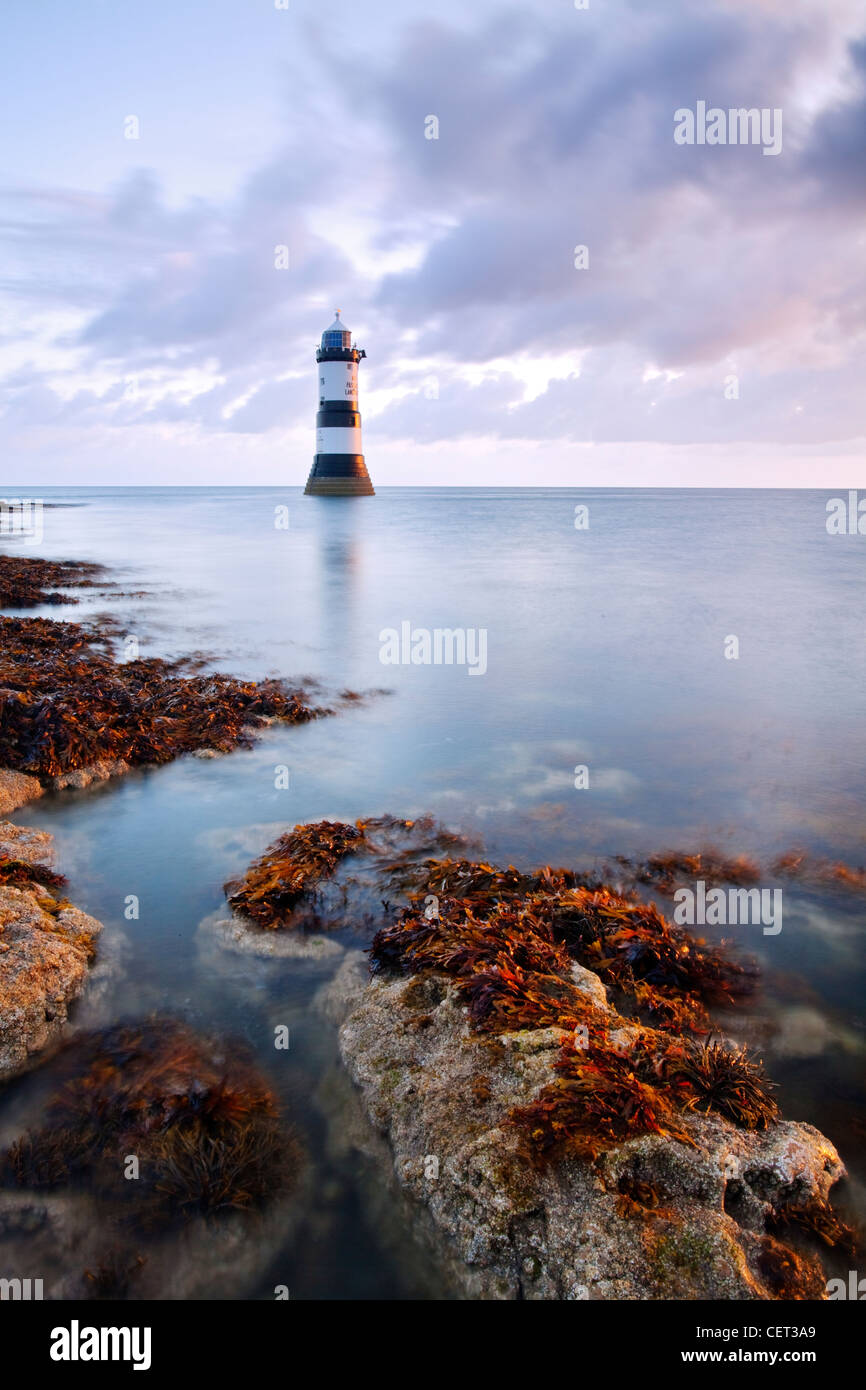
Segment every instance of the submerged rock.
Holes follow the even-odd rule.
[[[157,1018],[79,1036],[61,1056],[65,1079],[50,1101],[42,1128],[21,1137],[7,1152],[0,1167],[4,1181],[33,1189],[87,1186],[115,1205],[136,1227],[157,1228],[176,1218],[234,1210],[252,1210],[291,1187],[300,1164],[300,1149],[291,1133],[281,1125],[276,1101],[265,1080],[246,1056],[173,1020]],[[129,1181],[128,1156],[134,1155],[137,1170]]]
[[[238,916],[216,912],[203,919],[197,931],[204,944],[210,942],[222,951],[261,958],[311,960],[336,957],[342,954],[344,949],[339,943],[318,933],[265,931]]]
[[[352,824],[327,820],[295,826],[292,831],[282,835],[249,866],[241,879],[231,880],[223,886],[234,914],[247,920],[261,930],[276,932],[296,930],[315,921],[317,911],[333,925],[340,896],[326,891],[337,881],[337,873],[349,859],[375,857],[394,851],[397,842],[411,842],[420,822],[385,816],[360,820]],[[421,824],[422,831],[428,829],[426,822]]]
[[[279,836],[240,875],[223,885],[235,923],[247,924],[249,941],[271,934],[277,937],[347,927],[371,931],[387,920],[382,893],[417,867],[417,861],[432,851],[467,845],[464,838],[443,830],[432,818],[406,819],[387,815],[359,819],[353,823],[325,820],[299,825]],[[275,947],[272,954],[295,954],[290,948]]]
[[[265,1277],[272,1269],[281,1248],[292,1238],[304,1216],[302,1193],[273,1202],[268,1221],[255,1221],[243,1212],[229,1212],[218,1222],[200,1219],[144,1239],[106,1223],[103,1204],[86,1192],[21,1191],[0,1189],[0,1256],[4,1270],[20,1271],[18,1277],[41,1280],[44,1300],[143,1300],[238,1299],[258,1296]]]
[[[4,1266],[45,1281],[45,1298],[173,1298],[242,1296],[261,1277],[304,1208],[289,1198],[305,1181],[302,1147],[283,1121],[267,1081],[236,1045],[198,1034],[175,1020],[157,1018],[82,1035],[56,1061],[60,1081],[37,1126],[19,1137],[0,1157],[0,1254]],[[256,1219],[267,1207],[268,1221]]]

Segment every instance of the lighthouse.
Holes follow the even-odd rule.
[[[336,496],[375,495],[366,467],[362,447],[361,418],[358,408],[358,364],[367,353],[353,344],[351,332],[344,326],[338,309],[334,321],[323,333],[320,345],[316,352],[318,387],[318,409],[316,423],[316,452],[305,490],[306,494]]]

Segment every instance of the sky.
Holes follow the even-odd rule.
[[[75,0],[3,0],[0,37],[0,491],[56,484],[303,484],[313,459],[316,398],[315,346],[337,307],[366,353],[360,380],[366,461],[375,485],[854,486],[864,483],[866,316],[866,11],[860,0],[567,0],[195,0]],[[759,144],[677,144],[675,112],[717,107],[781,111],[782,150],[769,156]]]

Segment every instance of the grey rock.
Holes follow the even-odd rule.
[[[120,758],[116,760],[100,760],[86,767],[68,771],[50,779],[52,787],[56,790],[70,788],[83,790],[95,782],[106,781],[112,777],[124,775],[130,770],[129,764]]]
[[[740,1130],[721,1116],[685,1112],[682,1123],[696,1147],[660,1135],[644,1135],[601,1153],[595,1163],[576,1157],[540,1168],[527,1161],[507,1117],[513,1106],[525,1104],[551,1081],[564,1031],[553,1027],[486,1038],[470,1032],[466,1011],[451,981],[440,975],[369,979],[363,955],[350,953],[318,998],[318,1007],[340,1025],[339,1050],[367,1117],[387,1146],[398,1182],[411,1200],[422,1240],[434,1229],[437,1258],[465,1297],[488,1299],[761,1299],[775,1297],[771,1264],[780,1247],[764,1230],[766,1218],[784,1201],[823,1200],[844,1170],[834,1146],[812,1126],[784,1121],[763,1132]],[[661,1194],[658,1210],[623,1210],[622,1184],[651,1184]],[[613,1013],[600,979],[579,967],[574,978],[596,1005]],[[822,1296],[823,1274],[817,1258],[799,1256],[802,1274],[814,1297]],[[631,1028],[624,1019],[620,1031],[626,1047]]]
[[[37,778],[20,772],[7,769],[0,769],[0,814],[9,814],[28,802],[43,795],[43,787]]]
[[[44,888],[35,884],[24,886],[0,885],[0,1079],[9,1078],[33,1065],[41,1053],[63,1033],[71,1004],[83,991],[102,923],[72,905],[59,906]],[[53,860],[52,836],[29,828],[0,825],[0,852],[5,844],[14,857],[36,865]]]
[[[318,933],[307,933],[301,930],[294,931],[266,930],[246,921],[235,914],[226,915],[218,911],[203,919],[198,928],[199,937],[222,951],[265,958],[316,960],[343,955],[344,947],[334,940]]]
[[[54,861],[53,837],[47,832],[37,830],[31,827],[15,825],[9,822],[0,822],[0,858],[12,858],[32,865],[50,867]]]

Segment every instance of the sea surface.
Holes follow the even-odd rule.
[[[71,900],[106,923],[105,949],[116,956],[116,982],[90,1013],[106,1022],[161,1011],[245,1041],[253,1048],[309,1148],[322,1216],[316,1241],[288,1242],[257,1293],[272,1298],[274,1281],[289,1285],[292,1298],[420,1298],[438,1292],[437,1275],[397,1214],[391,1222],[384,1176],[334,1142],[327,1081],[337,1058],[335,1032],[309,1004],[333,964],[220,957],[198,928],[224,901],[222,886],[284,829],[302,821],[429,813],[482,839],[487,856],[499,862],[592,866],[614,856],[712,848],[767,863],[791,850],[857,867],[866,864],[866,537],[827,534],[827,490],[385,489],[371,499],[304,498],[296,488],[44,488],[43,539],[15,553],[102,562],[119,591],[31,614],[76,619],[109,612],[137,637],[142,656],[203,653],[211,668],[249,677],[315,678],[325,699],[345,689],[375,694],[309,726],[267,729],[255,748],[207,761],[192,757],[97,787],[43,798],[13,818],[52,832]],[[862,1211],[866,1140],[866,927],[863,892],[784,882],[783,930],[773,937],[750,925],[728,929],[762,963],[764,987],[752,1025],[787,1117],[813,1122],[837,1144],[852,1173],[848,1196]],[[486,671],[472,675],[466,665],[382,664],[383,630],[485,630]],[[0,1131],[25,1108],[33,1078],[23,1078],[0,1101]],[[291,1026],[291,1049],[274,1056],[274,1020]],[[138,921],[123,917],[129,894],[141,900]],[[278,767],[289,768],[288,789],[274,786]],[[588,527],[574,526],[579,506],[588,507]],[[575,768],[587,768],[588,786],[575,787]]]

